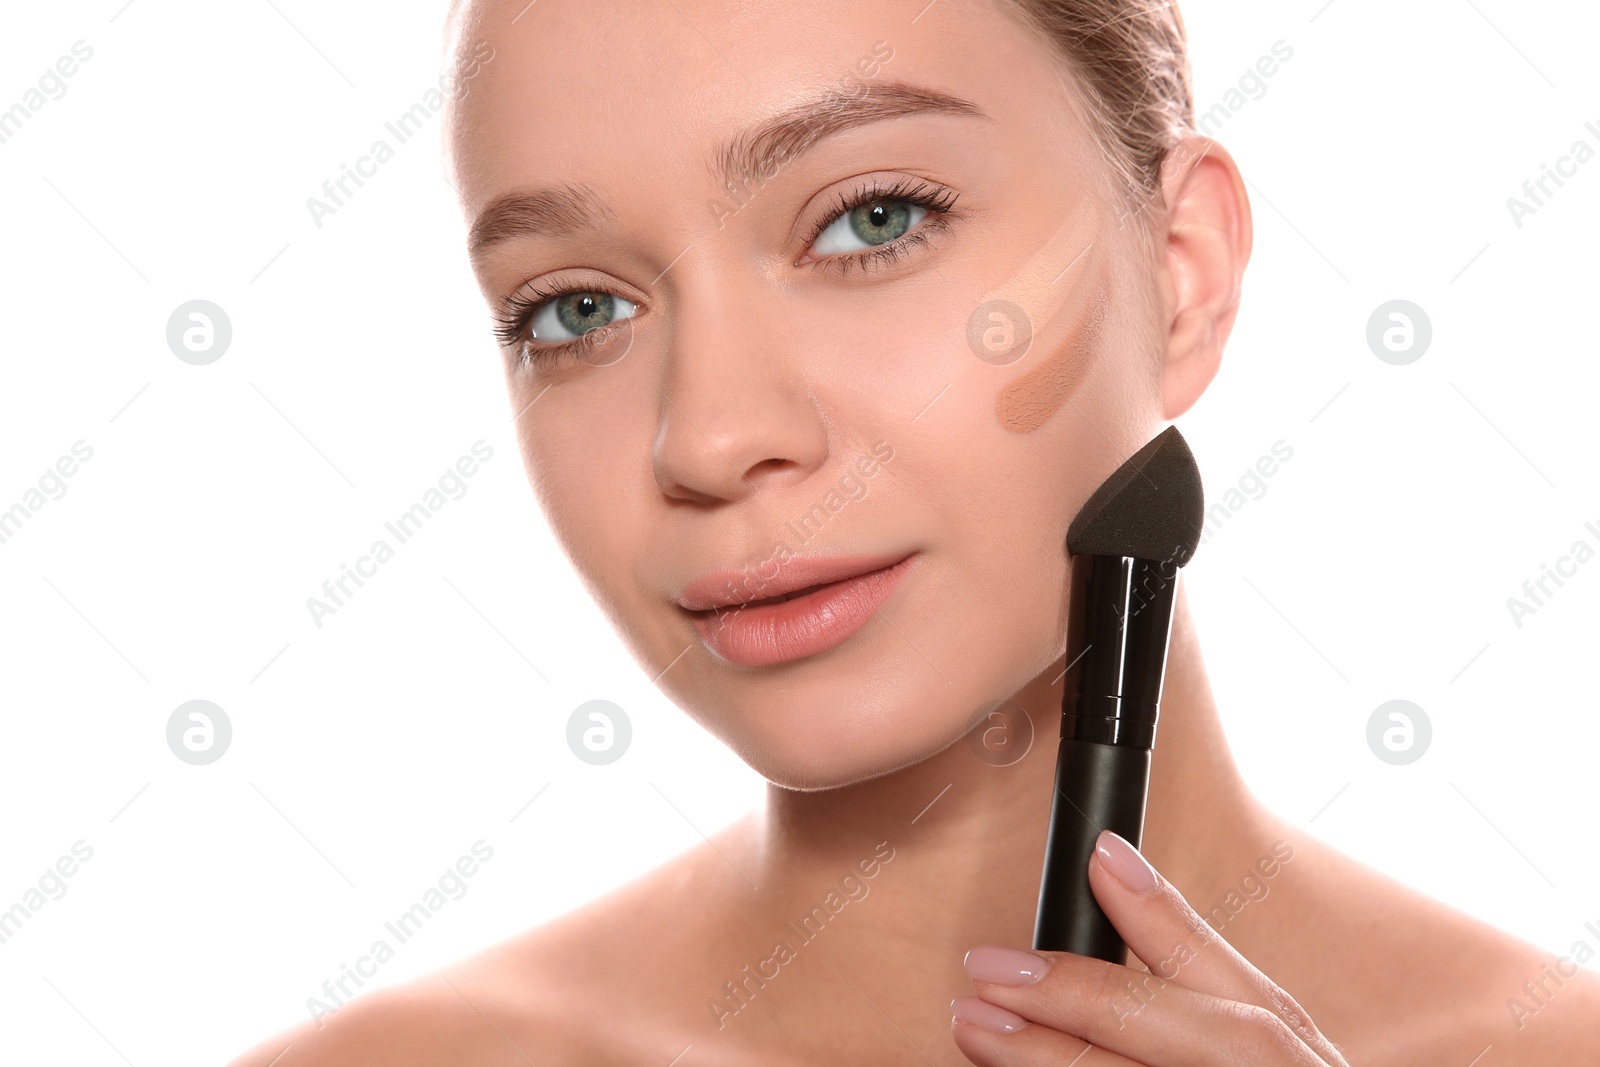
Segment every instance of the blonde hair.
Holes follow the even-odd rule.
[[[1193,129],[1193,101],[1185,28],[1175,0],[999,0],[1000,4],[1065,58],[1089,111],[1089,117],[1123,191],[1136,206],[1161,199],[1161,165],[1180,138]]]

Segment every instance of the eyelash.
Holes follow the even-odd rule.
[[[817,262],[842,273],[853,265],[864,271],[889,265],[907,253],[912,246],[928,241],[929,231],[946,229],[955,215],[952,209],[959,195],[951,190],[916,179],[902,178],[886,189],[881,188],[876,179],[868,186],[849,193],[841,193],[834,207],[812,230],[806,241],[807,249],[841,216],[860,207],[879,201],[910,203],[927,208],[933,215],[895,241],[867,250],[830,256]]]
[[[921,180],[902,178],[885,189],[875,179],[870,185],[839,196],[834,209],[813,228],[805,243],[807,249],[841,216],[860,207],[881,201],[915,204],[931,212],[915,228],[891,242],[868,250],[831,255],[817,261],[822,268],[847,273],[852,265],[863,271],[885,268],[909,253],[913,246],[927,243],[933,232],[946,230],[957,215],[952,209],[960,194]],[[591,330],[572,341],[537,349],[531,347],[524,336],[533,319],[546,303],[570,294],[600,292],[595,287],[578,284],[558,286],[552,289],[526,288],[508,296],[495,316],[494,336],[503,348],[521,344],[517,354],[518,363],[525,366],[582,356],[610,327]]]
[[[570,285],[548,290],[533,287],[518,291],[505,299],[503,307],[496,315],[495,335],[502,347],[509,347],[523,340],[523,348],[519,353],[519,361],[525,363],[535,361],[543,356],[530,358],[523,335],[540,309],[548,302],[573,293],[595,292],[595,288],[578,285]],[[578,352],[586,345],[585,339],[602,332],[603,328],[587,332],[574,341],[544,349],[545,353]]]

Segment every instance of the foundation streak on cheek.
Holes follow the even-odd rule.
[[[1107,316],[1109,302],[1107,286],[1103,278],[1097,281],[1092,301],[1073,331],[1071,339],[1052,353],[1048,359],[1002,389],[996,399],[996,417],[1003,428],[1014,433],[1031,433],[1043,425],[1069,398],[1079,384],[1099,342]]]

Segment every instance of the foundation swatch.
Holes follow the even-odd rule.
[[[1008,281],[985,295],[978,307],[1000,299],[1019,307],[1031,322],[1032,346],[1028,352],[1039,351],[1044,360],[1001,388],[996,398],[996,419],[1011,433],[1029,433],[1039,428],[1067,401],[1080,382],[1101,335],[1108,310],[1108,282],[1104,258],[1107,241],[1101,225],[1101,204],[1091,196],[1082,196],[1057,227],[1037,244]],[[1044,348],[1039,347],[1040,334],[1047,332],[1051,323],[1072,307],[1083,308],[1069,340]]]
[[[1012,433],[1030,433],[1042,426],[1069,398],[1080,382],[1100,339],[1107,316],[1109,301],[1106,281],[1096,278],[1093,300],[1074,329],[1071,339],[1050,352],[1046,360],[1004,387],[996,398],[996,418],[1003,427]]]

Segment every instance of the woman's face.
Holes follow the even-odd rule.
[[[837,0],[742,4],[508,0],[474,5],[458,21],[463,77],[451,129],[455,176],[473,232],[475,275],[507,334],[506,374],[526,469],[551,525],[592,593],[657,686],[771,781],[795,789],[829,788],[886,773],[934,755],[971,730],[987,706],[1060,666],[1069,586],[1066,526],[1095,486],[1153,433],[1160,416],[1151,254],[1111,193],[1110,169],[1050,49],[984,0],[950,0],[927,6]],[[746,602],[768,597],[841,556],[855,569],[907,562],[783,623],[766,607],[693,612],[682,601],[691,582]]]

